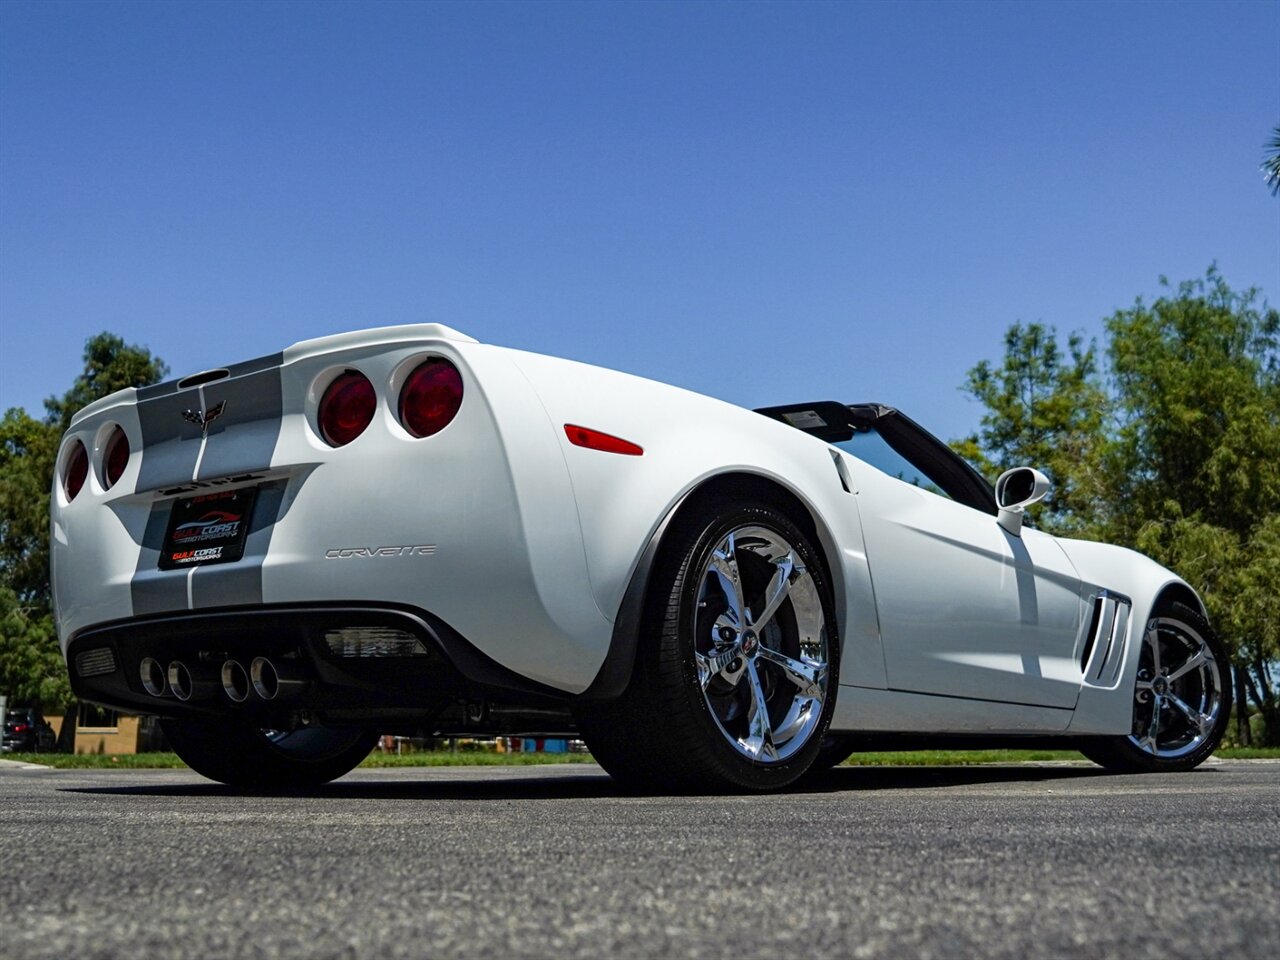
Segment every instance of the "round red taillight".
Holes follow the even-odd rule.
[[[127,466],[130,454],[129,442],[122,428],[117,426],[110,436],[106,444],[103,462],[103,476],[104,488],[109,489],[117,483],[123,474]]]
[[[336,378],[325,391],[319,404],[318,419],[321,433],[328,443],[335,447],[348,444],[360,435],[373,419],[376,407],[376,394],[372,384],[364,375],[356,371],[348,370]]]
[[[414,437],[427,437],[440,431],[452,421],[460,408],[463,394],[463,385],[460,373],[450,361],[442,358],[432,358],[421,364],[409,375],[400,394],[399,409],[400,420],[405,429]]]
[[[73,500],[82,489],[88,474],[89,464],[88,454],[82,442],[78,440],[73,442],[72,448],[64,463],[62,479],[65,493],[68,501]]]

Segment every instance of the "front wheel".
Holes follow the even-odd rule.
[[[1117,772],[1169,772],[1191,770],[1212,754],[1220,742],[1228,725],[1232,692],[1230,663],[1221,642],[1200,614],[1184,604],[1173,603],[1167,612],[1153,617],[1146,626],[1133,693],[1133,721],[1130,735],[1100,738],[1079,748],[1090,760]]]
[[[377,741],[377,733],[360,728],[309,726],[290,731],[265,730],[242,718],[232,717],[217,719],[161,719],[161,727],[172,748],[188,766],[205,777],[231,786],[272,788],[311,787],[331,781],[348,773],[368,755]]]
[[[838,681],[839,648],[828,585],[819,555],[809,539],[789,517],[767,504],[713,501],[680,517],[659,554],[652,575],[635,670],[627,691],[616,701],[585,706],[578,711],[579,729],[596,759],[616,780],[638,789],[687,790],[693,789],[762,791],[782,788],[796,781],[815,760],[832,714]]]

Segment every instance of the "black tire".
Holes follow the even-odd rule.
[[[1152,729],[1152,719],[1155,713],[1150,694],[1135,687],[1132,735],[1100,737],[1081,743],[1079,749],[1087,758],[1111,771],[1126,773],[1155,772],[1179,772],[1193,769],[1210,756],[1218,746],[1228,725],[1232,699],[1232,674],[1229,656],[1220,640],[1202,615],[1187,605],[1175,602],[1152,616],[1161,650],[1178,652],[1180,645],[1202,644],[1211,656],[1215,669],[1194,670],[1186,676],[1192,677],[1191,693],[1213,704],[1216,713],[1210,727],[1197,743],[1196,730],[1180,711],[1168,707],[1171,749],[1164,755],[1139,745]],[[1144,634],[1139,671],[1139,682],[1144,682],[1144,671],[1151,673],[1152,657]],[[1157,746],[1165,710],[1156,718]],[[1176,694],[1188,690],[1170,684],[1169,689]],[[1211,682],[1217,690],[1206,690]],[[1179,747],[1179,739],[1188,741]]]
[[[625,693],[614,701],[580,706],[576,712],[580,732],[596,760],[622,785],[639,791],[767,791],[785,788],[804,774],[819,753],[834,708],[839,672],[839,642],[830,591],[821,557],[809,539],[788,516],[768,504],[717,499],[688,507],[664,540],[651,574],[633,675]],[[707,568],[731,533],[742,533],[744,547],[733,550],[735,575],[741,569],[739,602],[746,613],[754,603],[761,608],[759,629],[747,614],[723,672],[710,673],[705,695],[699,677],[698,643],[710,644],[716,634],[729,643],[720,624],[729,613],[707,612],[707,585],[715,575]],[[788,594],[770,616],[757,583],[767,575],[761,559],[769,548],[787,546],[798,563],[787,576],[797,599]],[[756,737],[760,749],[751,759],[752,717],[765,716],[769,732]],[[798,664],[813,670],[814,682],[805,687],[790,669]],[[784,731],[796,730],[784,746],[776,739],[774,714],[780,715]],[[746,741],[734,737],[735,723],[748,726]],[[796,658],[785,668],[774,661],[774,653]],[[821,608],[822,628],[815,628],[815,606]],[[768,582],[784,567],[773,566]],[[803,634],[807,639],[801,648],[795,639]],[[749,705],[734,708],[744,695]],[[777,542],[750,532],[763,531]],[[824,647],[812,639],[820,633]]]
[[[851,736],[828,733],[824,738],[821,746],[808,773],[813,774],[829,770],[842,764],[860,748],[857,738]]]
[[[307,727],[290,733],[271,735],[241,717],[213,719],[161,719],[161,727],[172,748],[187,765],[207,778],[236,787],[280,789],[313,787],[337,779],[354,769],[371,751],[377,740],[378,733],[357,728]]]

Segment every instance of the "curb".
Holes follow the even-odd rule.
[[[53,771],[55,768],[43,765],[0,759],[0,771]]]

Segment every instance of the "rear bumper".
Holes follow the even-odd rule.
[[[232,608],[129,619],[81,631],[71,638],[67,651],[72,687],[79,698],[125,711],[171,717],[249,715],[264,726],[295,725],[303,713],[326,723],[378,722],[418,728],[504,732],[512,725],[501,717],[524,716],[516,726],[561,730],[567,725],[549,718],[569,712],[566,693],[520,676],[481,652],[438,616],[413,607],[357,604],[319,604]],[[239,702],[227,693],[218,678],[226,661],[235,661],[247,669],[260,656],[300,678],[296,688],[269,700],[252,690]],[[180,700],[170,688],[157,696],[144,687],[141,664],[148,657],[166,666],[178,660],[202,681],[189,700]],[[387,655],[357,641],[360,636],[399,637],[398,655]],[[527,719],[543,713],[548,719],[544,725]]]
[[[332,601],[430,609],[491,658],[526,678],[574,694],[589,687],[609,651],[612,623],[592,595],[577,509],[557,431],[530,386],[505,353],[473,344],[412,342],[375,344],[334,353],[304,353],[219,381],[198,404],[192,390],[163,385],[90,408],[76,419],[66,439],[96,451],[100,437],[120,426],[136,451],[119,483],[106,490],[95,472],[72,502],[55,486],[52,509],[52,577],[59,635],[69,660],[71,639],[107,625],[237,608],[316,607]],[[160,558],[175,503],[197,494],[253,488],[256,498],[240,560],[161,570]],[[397,373],[429,354],[452,359],[466,379],[467,397],[451,425],[429,438],[410,438],[393,415]],[[384,394],[373,423],[351,443],[335,449],[319,438],[314,423],[315,394],[331,371],[350,366],[361,370]],[[183,408],[225,399],[228,411],[205,434],[185,421]]]

